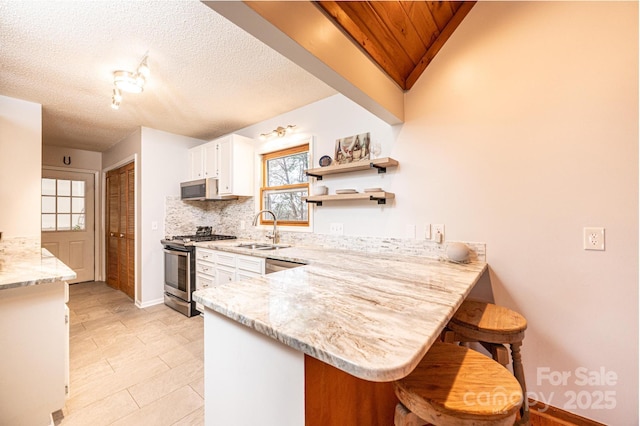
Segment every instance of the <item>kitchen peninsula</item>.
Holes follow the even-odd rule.
[[[468,264],[456,264],[423,257],[304,247],[292,247],[269,251],[250,250],[237,247],[238,242],[199,243],[199,246],[240,254],[298,262],[306,265],[257,278],[215,286],[195,293],[195,300],[205,306],[205,424],[238,424],[299,425],[310,424],[308,399],[312,393],[327,398],[342,398],[336,394],[324,395],[311,389],[334,375],[311,376],[309,365],[320,361],[326,366],[372,387],[371,398],[381,391],[375,385],[387,386],[382,391],[393,396],[389,383],[410,373],[438,337],[443,328],[487,268],[486,262],[475,260]],[[321,402],[314,406],[327,406],[328,402]]]
[[[51,425],[51,413],[63,409],[68,381],[68,329],[66,323],[65,304],[68,300],[68,289],[66,281],[76,277],[76,273],[43,248],[1,248],[0,253],[0,346],[2,350],[0,398],[0,425]]]

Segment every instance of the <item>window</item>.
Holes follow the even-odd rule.
[[[262,155],[262,168],[263,176],[260,194],[261,200],[261,208],[273,211],[278,219],[278,224],[293,226],[309,226],[307,202],[303,199],[308,196],[309,188],[308,178],[304,172],[308,167],[309,145],[304,145],[286,149]],[[273,224],[271,215],[263,214],[260,224]]]
[[[85,181],[79,181],[60,179],[42,178],[42,185],[41,210],[41,231],[85,231]]]

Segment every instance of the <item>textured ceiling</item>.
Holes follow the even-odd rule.
[[[43,144],[104,151],[131,133],[140,125],[206,140],[237,130],[334,94],[334,90],[240,29],[198,1],[0,1],[0,94],[43,104]],[[134,70],[147,50],[151,75],[142,94],[125,94],[120,110],[111,110],[112,72],[119,69]]]

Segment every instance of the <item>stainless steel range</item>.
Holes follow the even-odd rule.
[[[164,301],[166,305],[189,317],[199,314],[196,309],[192,294],[195,289],[195,247],[192,243],[196,242],[235,239],[235,236],[213,234],[210,226],[205,227],[198,227],[195,234],[168,237],[160,241],[164,246],[164,257],[165,279],[164,288],[165,292]]]

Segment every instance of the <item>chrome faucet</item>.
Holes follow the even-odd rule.
[[[255,216],[253,222],[253,226],[257,226],[258,220],[261,214],[264,213],[268,213],[272,215],[273,217],[273,231],[271,235],[267,233],[267,238],[271,238],[273,242],[273,244],[278,244],[279,242],[279,236],[277,228],[277,218],[274,212],[270,210],[260,210]]]

